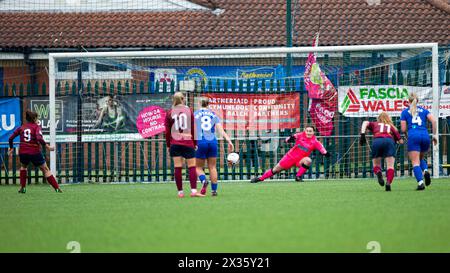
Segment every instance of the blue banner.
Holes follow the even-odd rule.
[[[8,141],[9,137],[14,131],[17,127],[21,126],[20,100],[19,98],[9,98],[7,99],[0,99],[0,147],[8,147]],[[14,141],[19,141],[18,136]]]
[[[159,85],[159,89],[155,92],[163,92],[163,84],[169,86],[174,83],[177,91],[176,83],[182,80],[195,80],[197,85],[202,84],[205,90],[209,90],[215,92],[237,92],[240,88],[244,91],[265,91],[276,90],[285,91],[286,87],[286,77],[285,68],[282,64],[272,66],[214,66],[164,67],[148,67],[149,71],[149,81]],[[296,90],[303,90],[303,87],[298,79],[303,77],[305,70],[305,66],[299,66],[297,65],[292,67],[292,78],[297,80],[292,87]],[[326,73],[332,82],[342,73],[337,66],[325,66],[321,67]]]
[[[158,82],[161,90],[164,82],[168,85],[173,81],[188,80],[194,80],[198,83],[202,82],[206,89],[217,91],[224,91],[233,92],[238,91],[240,82],[244,91],[249,89],[252,91],[265,91],[271,88],[285,90],[285,73],[283,65],[276,65],[274,66],[203,66],[181,67],[169,67],[165,68],[157,67],[148,67],[151,71],[149,80],[152,82]],[[302,76],[304,71],[304,66],[293,66],[292,72],[294,76]],[[226,91],[225,89],[225,83],[227,86]]]

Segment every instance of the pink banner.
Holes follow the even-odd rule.
[[[333,129],[333,120],[335,113],[336,109],[336,105],[333,105],[333,103],[329,103],[329,101],[321,99],[312,99],[312,102],[311,106],[310,111],[311,118],[317,128],[317,129],[322,136],[331,136]]]
[[[311,107],[309,111],[312,119],[320,134],[324,136],[331,136],[333,129],[333,120],[335,113],[337,109],[338,100],[337,91],[329,80],[325,75],[325,81],[324,81],[326,88],[324,89],[320,89],[321,96],[317,99],[315,98],[311,98],[312,100]]]
[[[158,106],[149,106],[140,111],[136,120],[136,125],[140,135],[144,138],[148,138],[163,132],[165,131],[165,127],[164,122],[165,121],[166,113],[164,109]]]
[[[308,92],[308,96],[312,100],[310,109],[309,109],[311,117],[320,134],[324,136],[330,136],[333,130],[333,119],[337,108],[338,98],[336,89],[326,75],[322,72],[318,63],[317,64],[315,54],[311,52],[308,57],[305,67],[304,79],[305,87]],[[318,45],[318,35],[314,43]]]
[[[307,63],[306,61],[305,68],[304,79],[305,87],[308,92],[309,98],[314,99],[321,99],[323,95],[323,87],[322,89],[323,81],[323,77],[327,78],[321,70],[319,66],[316,62],[315,54],[311,52],[308,56]]]

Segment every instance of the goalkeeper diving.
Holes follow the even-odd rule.
[[[262,176],[251,179],[250,183],[257,183],[263,181],[284,170],[288,170],[295,166],[300,167],[296,175],[296,181],[301,182],[303,181],[303,175],[310,167],[312,163],[312,159],[308,156],[315,150],[318,150],[323,156],[329,157],[330,155],[320,142],[315,138],[315,128],[310,125],[305,127],[303,132],[294,134],[285,139],[285,143],[296,143],[279,162],[275,167],[266,171]]]

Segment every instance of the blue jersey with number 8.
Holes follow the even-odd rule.
[[[199,109],[194,114],[197,132],[197,138],[199,142],[218,142],[215,134],[215,125],[220,123],[220,118],[212,111],[208,109]]]
[[[415,116],[412,116],[409,110],[409,106],[408,108],[403,110],[401,114],[401,121],[406,121],[408,126],[408,135],[416,133],[414,132],[421,133],[426,132],[427,128],[427,117],[430,112],[426,109],[418,106],[417,108],[417,112]]]

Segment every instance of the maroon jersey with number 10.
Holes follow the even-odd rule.
[[[373,132],[374,138],[391,138],[395,140],[393,141],[398,141],[402,138],[401,137],[398,131],[393,127],[391,125],[377,122],[369,122],[369,124],[367,128],[368,129]]]
[[[165,121],[165,134],[167,147],[170,147],[172,145],[180,145],[194,148],[197,144],[195,136],[195,122],[194,115],[191,109],[184,105],[178,105],[173,107],[167,113]]]
[[[14,138],[20,135],[19,154],[28,154],[32,155],[41,153],[41,146],[46,144],[43,138],[42,134],[41,127],[35,123],[27,123],[16,129],[9,139],[9,144],[12,149],[13,143]]]

